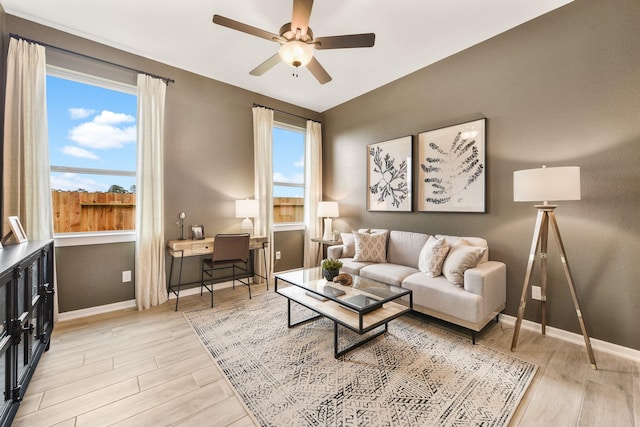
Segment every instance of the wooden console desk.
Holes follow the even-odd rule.
[[[212,255],[215,237],[205,237],[204,239],[196,240],[187,239],[183,240],[169,240],[167,243],[167,251],[171,258],[171,262],[169,276],[167,279],[167,293],[173,292],[176,297],[176,311],[180,288],[182,286],[195,284],[200,282],[182,283],[181,279],[182,275],[183,257],[188,257]],[[267,236],[251,236],[249,246],[251,259],[250,261],[253,269],[253,252],[256,250],[262,250],[266,276],[256,275],[266,280],[268,289],[269,274],[266,255],[266,249],[269,243]],[[180,263],[178,277],[178,283],[172,285],[172,280],[174,261],[176,258],[180,258]]]

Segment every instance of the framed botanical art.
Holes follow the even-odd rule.
[[[367,211],[392,211],[399,212],[412,210],[411,166],[412,162],[412,136],[367,145]]]
[[[418,181],[418,210],[426,212],[485,212],[485,183],[486,179],[485,126],[486,119],[478,120],[421,133],[418,136],[418,156],[419,160]]]

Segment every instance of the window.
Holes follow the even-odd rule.
[[[273,184],[274,224],[293,223],[304,223],[305,159],[305,129],[276,122],[273,127]]]
[[[136,171],[136,133],[137,100],[135,87],[49,66],[47,74],[47,106],[54,229],[54,234],[67,233],[126,230],[135,229]]]

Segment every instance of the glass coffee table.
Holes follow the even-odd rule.
[[[298,270],[275,275],[275,292],[287,298],[288,302],[288,327],[290,328],[325,316],[334,322],[334,356],[337,358],[388,331],[388,322],[412,310],[412,290],[386,284],[352,274],[353,282],[351,286],[343,286],[337,283],[326,281],[322,276],[321,267],[308,269]],[[338,329],[339,325],[357,333],[363,335],[384,325],[382,330],[366,336],[365,338],[340,350],[338,340]],[[291,305],[292,301],[313,311],[319,315],[293,323],[291,317]]]

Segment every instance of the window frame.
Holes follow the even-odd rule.
[[[275,128],[282,129],[288,131],[301,133],[303,136],[303,159],[304,163],[303,172],[303,183],[297,184],[286,182],[278,182],[273,180],[272,185],[272,189],[277,186],[282,187],[302,188],[303,192],[303,203],[306,202],[306,164],[307,166],[306,157],[307,156],[306,149],[306,144],[305,142],[307,129],[304,127],[274,120],[272,127],[272,133]],[[284,231],[301,230],[305,229],[304,216],[302,221],[277,223],[273,223],[274,231]],[[271,199],[275,199],[274,195]],[[273,208],[273,200],[272,202],[272,210]]]
[[[61,247],[130,242],[136,242],[137,230],[116,230],[58,233],[54,232],[54,243],[56,247]],[[88,85],[96,86],[105,89],[126,93],[137,97],[137,87],[133,84],[121,82],[50,64],[46,65],[46,75],[62,79],[69,80]],[[69,172],[92,175],[131,176],[136,177],[137,171],[109,169],[100,169],[52,165],[50,160],[50,172]],[[136,124],[138,119],[136,111]]]

